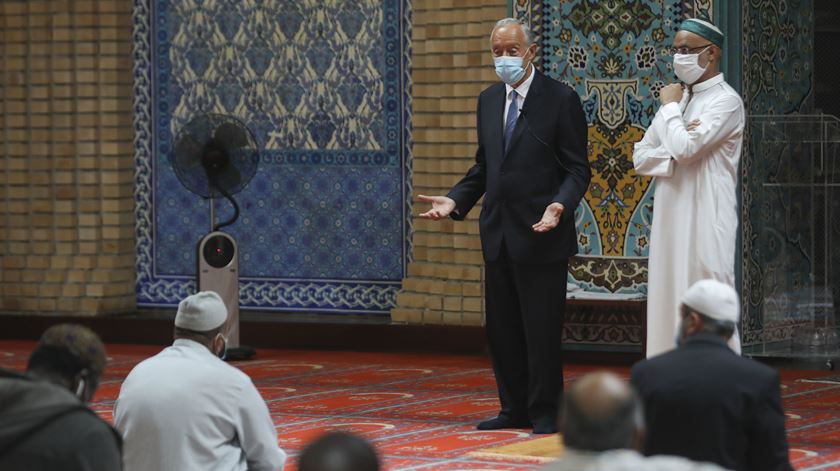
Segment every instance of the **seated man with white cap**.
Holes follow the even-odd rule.
[[[158,354],[138,364],[129,374],[123,384],[114,409],[114,421],[124,440],[124,464],[126,470],[174,471],[193,470],[282,470],[287,455],[278,447],[276,431],[265,403],[253,383],[245,373],[221,360],[226,342],[222,332],[227,318],[227,309],[221,298],[214,292],[204,291],[181,300],[175,319],[174,343]]]
[[[676,349],[641,362],[633,367],[631,379],[644,404],[647,428],[644,451],[648,455],[678,455],[697,461],[713,462],[727,469],[772,471],[793,469],[789,461],[778,373],[773,369],[750,359],[740,357],[727,346],[727,340],[732,336],[739,319],[740,308],[737,292],[727,284],[708,279],[699,281],[690,287],[681,300],[681,316]]]

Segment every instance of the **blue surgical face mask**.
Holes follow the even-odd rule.
[[[509,85],[512,85],[518,82],[525,74],[526,68],[528,64],[524,62],[524,56],[500,56],[494,58],[496,73],[503,82]]]

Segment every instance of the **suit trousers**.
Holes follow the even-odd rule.
[[[549,263],[518,263],[511,260],[503,241],[498,260],[486,262],[485,298],[486,302],[486,330],[501,406],[500,415],[519,421],[531,420],[531,424],[553,422],[557,419],[558,404],[563,388],[562,334],[564,324],[568,259]]]

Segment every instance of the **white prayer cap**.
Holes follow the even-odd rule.
[[[727,284],[711,279],[705,279],[694,283],[683,296],[682,303],[696,312],[716,320],[738,323],[740,312],[740,308],[738,296],[734,288]]]
[[[181,301],[179,305],[175,320],[175,326],[192,331],[203,332],[209,331],[217,328],[224,324],[227,319],[228,314],[227,309],[223,301],[219,295],[212,291],[202,291],[188,297]]]

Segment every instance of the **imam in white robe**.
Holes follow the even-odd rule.
[[[737,92],[725,82],[723,73],[692,87],[692,93],[684,92],[682,101],[661,106],[641,141],[635,144],[633,159],[637,174],[656,177],[649,257],[647,315],[647,357],[670,350],[676,346],[680,299],[688,288],[697,280],[710,278],[735,286],[735,248],[738,225],[736,190],[745,118],[743,103]],[[738,331],[729,344],[737,352],[741,352]],[[692,120],[700,120],[700,126],[691,132],[685,126]]]

